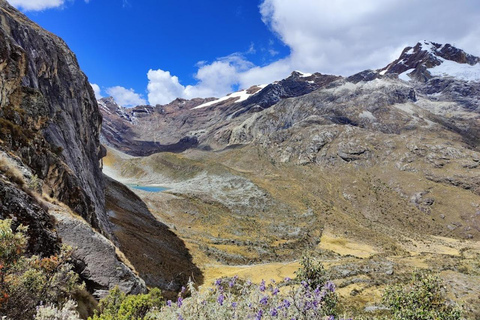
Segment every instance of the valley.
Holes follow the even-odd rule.
[[[340,310],[346,315],[374,318],[389,312],[381,299],[387,287],[396,284],[405,285],[417,270],[430,270],[444,281],[448,302],[462,305],[466,319],[480,319],[480,59],[452,45],[423,41],[404,48],[399,57],[381,69],[365,70],[349,76],[293,71],[284,79],[240,89],[222,97],[178,98],[166,104],[149,105],[138,95],[139,106],[123,107],[112,97],[100,97],[100,86],[91,83],[81,70],[76,57],[63,40],[38,26],[4,0],[0,0],[0,209],[2,248],[0,255],[0,315],[31,320],[35,312],[70,305],[73,319],[96,319],[106,300],[114,301],[114,311],[123,312],[117,302],[147,299],[142,310],[160,318],[169,312],[176,319],[184,319],[171,308],[173,299],[178,309],[186,302],[186,312],[211,305],[218,312],[236,312],[237,300],[224,307],[225,295],[217,280],[255,284],[251,293],[259,310],[244,301],[245,310],[260,319],[264,311],[277,318],[279,310],[286,314],[291,302],[276,303],[283,286],[319,297],[320,301],[337,288]],[[285,284],[284,279],[297,277],[305,254],[321,262],[333,284],[325,281],[320,288],[310,288],[308,283]],[[192,280],[202,293],[216,292],[219,296],[189,301],[185,289]],[[174,78],[177,90],[193,89],[161,69],[147,72]],[[267,311],[268,298],[278,305]],[[267,294],[263,280],[272,281]],[[127,90],[130,96],[136,97],[133,89]],[[17,306],[29,306],[24,313]]]

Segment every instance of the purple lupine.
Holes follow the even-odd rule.
[[[325,284],[326,291],[327,290],[331,292],[335,292],[335,284],[333,282],[329,281]]]
[[[217,279],[215,282],[216,287],[217,286],[220,286],[221,284],[221,279]]]
[[[260,285],[259,290],[262,292],[264,292],[266,288],[265,286],[265,282],[262,278],[262,281]]]
[[[261,298],[260,303],[264,305],[266,305],[268,302],[268,298],[269,297],[265,296]]]
[[[309,286],[307,282],[305,281],[301,281],[301,284],[305,287],[303,288],[308,288]]]
[[[217,301],[222,307],[224,300],[224,295],[222,294],[220,294],[217,299]]]
[[[287,277],[285,277],[284,281],[287,282],[291,281],[291,278]]]
[[[179,309],[181,307],[183,303],[183,300],[180,296],[177,301],[177,305]]]
[[[186,289],[183,285],[181,288],[181,294],[185,293]]]
[[[169,308],[170,307],[172,306],[172,301],[171,300],[167,300],[166,304]]]
[[[277,317],[278,316],[278,312],[276,308],[274,308],[270,310],[270,315],[274,317]]]
[[[290,301],[286,299],[283,301],[283,306],[288,309],[291,305]]]
[[[263,315],[263,311],[261,310],[260,309],[256,315],[255,320],[259,320],[261,319]]]
[[[238,304],[236,303],[238,302],[232,302],[232,307],[235,308],[236,308]]]
[[[272,295],[276,296],[279,292],[279,289],[276,287],[275,287],[272,292]]]

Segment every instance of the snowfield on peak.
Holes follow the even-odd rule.
[[[433,68],[429,69],[429,72],[434,76],[450,76],[459,79],[467,81],[480,81],[480,64],[473,65],[457,63],[453,61],[443,59],[439,58],[442,60],[442,64]]]
[[[258,85],[257,87],[261,88],[255,93],[250,95],[247,91],[249,90],[243,90],[232,93],[219,99],[204,103],[191,109],[198,109],[207,107],[227,100],[233,98],[239,98],[234,102],[237,103],[247,100],[250,97],[261,91],[261,90],[267,86],[267,84],[262,84],[264,85]]]

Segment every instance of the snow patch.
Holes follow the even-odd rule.
[[[475,65],[463,64],[448,60],[440,58],[442,62],[440,65],[429,69],[429,72],[434,76],[450,76],[459,79],[467,81],[480,81],[480,64],[478,63]]]
[[[193,108],[191,109],[198,109],[210,106],[227,100],[232,98],[236,98],[238,99],[233,102],[238,103],[247,100],[250,96],[255,95],[247,93],[247,90],[240,90],[242,91],[235,92],[216,100],[211,101],[200,105]],[[267,84],[262,84],[264,85],[259,85],[260,90],[255,93],[256,94],[257,93],[267,86]]]
[[[407,81],[407,82],[411,80],[409,76],[406,74],[408,73],[413,69],[409,69],[403,72],[398,75],[399,79],[404,80],[402,81]]]
[[[310,73],[305,73],[297,70],[294,72],[297,72],[301,74],[301,77],[309,77],[313,75]]]
[[[414,53],[414,48],[413,47],[411,48],[404,54],[409,55],[410,55]]]

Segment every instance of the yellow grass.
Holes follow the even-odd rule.
[[[293,278],[295,277],[294,272],[300,268],[300,264],[296,261],[291,262],[279,263],[271,263],[252,265],[236,266],[214,265],[206,265],[203,270],[205,279],[204,286],[211,287],[215,279],[226,277],[232,277],[237,276],[241,279],[250,280],[254,283],[259,283],[263,280],[270,281],[268,280],[283,281],[286,277]]]
[[[360,258],[367,258],[374,255],[374,254],[378,253],[373,247],[364,243],[354,242],[348,239],[340,237],[336,237],[331,234],[327,232],[323,232],[320,243],[318,247],[319,249],[328,250],[332,251],[341,255],[349,255],[354,256]]]

